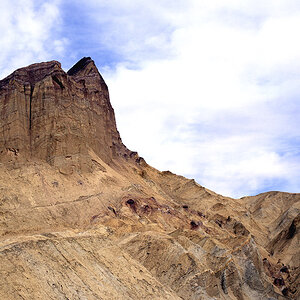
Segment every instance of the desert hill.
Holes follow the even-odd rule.
[[[251,197],[232,199],[215,193],[190,180],[167,171],[161,172],[148,165],[144,159],[124,146],[116,127],[114,112],[110,103],[108,89],[92,58],[83,58],[66,73],[58,61],[53,61],[35,64],[17,70],[0,82],[0,299],[207,299],[297,299],[299,295],[299,226],[300,194],[270,192]]]

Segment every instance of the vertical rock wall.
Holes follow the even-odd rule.
[[[0,161],[4,162],[34,158],[45,160],[50,164],[60,167],[63,172],[70,173],[74,168],[83,171],[89,171],[94,167],[88,151],[93,151],[104,161],[109,164],[117,156],[128,151],[122,143],[116,127],[114,112],[109,100],[108,88],[91,58],[83,58],[66,73],[62,70],[59,62],[55,61],[31,65],[16,71],[0,82]]]

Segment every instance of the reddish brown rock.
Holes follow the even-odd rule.
[[[39,158],[54,166],[58,166],[64,173],[71,173],[73,168],[83,171],[90,171],[94,168],[90,153],[92,151],[108,164],[121,153],[129,152],[122,143],[116,127],[113,108],[110,103],[108,89],[91,58],[83,58],[66,73],[62,70],[59,62],[55,61],[31,65],[18,70],[0,82],[0,109],[1,113],[0,124],[1,131],[0,136],[0,145],[1,161],[9,161],[19,159]]]

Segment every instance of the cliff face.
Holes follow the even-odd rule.
[[[135,152],[131,152],[122,144],[115,122],[114,113],[110,103],[107,87],[91,58],[83,58],[66,73],[62,70],[59,62],[54,61],[32,65],[18,70],[0,82],[0,299],[209,299],[297,299],[299,295],[299,226],[300,194],[273,192],[240,199],[233,199],[219,195],[201,186],[194,181],[168,172],[160,172],[150,166]]]
[[[126,152],[116,128],[114,112],[109,100],[108,88],[91,58],[84,58],[66,73],[62,70],[59,62],[55,61],[31,65],[18,70],[0,82],[0,109],[1,113],[0,126],[1,130],[0,137],[0,161],[7,161],[14,160],[18,155],[18,160],[36,158],[46,161],[50,164],[59,167],[63,173],[70,173],[75,169],[85,171],[91,171],[94,167],[93,162],[89,154],[91,150],[109,164],[121,152]]]

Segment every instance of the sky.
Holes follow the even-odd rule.
[[[117,126],[124,143],[129,149],[136,151],[153,167],[193,178],[200,184],[220,194],[237,198],[272,190],[291,192],[300,192],[300,18],[300,0],[95,0],[43,0],[0,0],[0,78],[5,77],[16,69],[32,63],[50,60],[59,60],[66,71],[83,56],[91,56],[109,87],[111,101],[116,114]]]

